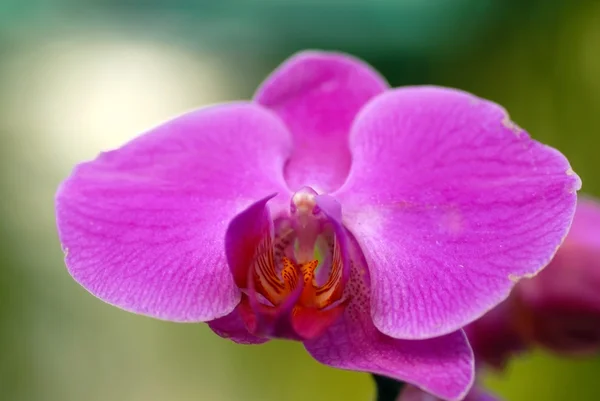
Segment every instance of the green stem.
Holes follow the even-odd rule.
[[[372,374],[373,378],[375,382],[377,390],[377,394],[376,401],[396,401],[405,383],[397,381],[393,379],[386,377],[378,375]]]

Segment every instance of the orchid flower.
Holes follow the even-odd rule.
[[[334,367],[376,373],[407,382],[446,400],[462,399],[468,392],[474,377],[472,351],[461,328],[503,300],[520,278],[535,274],[548,263],[569,229],[580,183],[563,154],[531,139],[498,105],[462,91],[438,87],[409,87],[390,89],[384,79],[363,62],[341,53],[303,52],[286,61],[265,80],[252,101],[223,104],[186,113],[147,132],[118,149],[99,155],[95,160],[78,165],[58,190],[56,204],[59,236],[66,255],[66,266],[75,280],[100,299],[131,312],[178,322],[207,322],[215,333],[239,343],[261,343],[277,337],[301,341],[315,360]]]

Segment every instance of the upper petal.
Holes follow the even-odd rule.
[[[474,358],[464,332],[460,331],[429,340],[398,340],[381,333],[373,324],[370,314],[370,299],[369,276],[364,260],[355,242],[350,237],[351,272],[345,295],[350,300],[343,317],[320,337],[304,343],[309,353],[321,363],[344,369],[363,371],[382,375],[413,384],[441,398],[451,400],[459,400],[467,393],[473,381],[474,375]]]
[[[572,171],[566,158],[556,150],[536,142],[510,121],[504,109],[493,103],[457,90],[433,87],[414,87],[390,91],[373,100],[358,116],[351,133],[351,144],[354,160],[348,180],[335,196],[344,207],[345,223],[357,238],[366,256],[372,276],[372,313],[375,325],[386,334],[398,338],[427,338],[451,332],[467,324],[504,299],[519,278],[535,274],[548,263],[568,231],[574,211],[580,180]]]
[[[238,212],[254,201],[276,191],[287,192],[283,177],[283,166],[291,145],[289,132],[275,115],[255,104],[231,104],[193,111],[153,129],[117,150],[102,154],[93,161],[79,165],[59,189],[56,198],[56,207],[59,236],[65,250],[67,267],[75,279],[89,291],[105,301],[130,311],[164,319],[180,321],[204,321],[214,319],[231,312],[241,297],[227,265],[224,242],[227,224]]]
[[[319,192],[330,192],[340,187],[346,178],[351,164],[351,157],[348,145],[349,130],[358,111],[371,98],[387,89],[387,84],[380,75],[364,62],[345,54],[308,51],[295,55],[282,64],[261,86],[254,97],[257,102],[275,111],[285,122],[293,134],[294,148],[292,155],[285,168],[286,181],[294,191],[303,186],[311,186]]]

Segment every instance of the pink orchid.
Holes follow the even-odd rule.
[[[241,343],[259,343],[275,337],[299,340],[316,360],[335,367],[377,373],[410,383],[444,399],[460,399],[468,392],[474,376],[472,351],[461,328],[503,300],[519,278],[535,274],[549,262],[569,228],[580,183],[563,154],[531,139],[526,132],[514,125],[500,106],[462,91],[437,87],[409,87],[393,89],[365,63],[343,54],[304,52],[289,59],[273,73],[259,89],[253,101],[219,105],[187,113],[90,162],[79,165],[57,192],[58,229],[69,271],[80,284],[102,300],[132,312],[178,322],[207,322],[217,334]]]

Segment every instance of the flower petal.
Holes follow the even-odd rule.
[[[386,81],[367,64],[350,56],[338,53],[330,53],[309,51],[300,53],[287,60],[261,85],[254,98],[257,102],[275,111],[285,122],[291,131],[294,139],[294,151],[285,168],[285,176],[290,187],[295,190],[308,185],[320,192],[329,192],[341,186],[347,175],[352,161],[348,145],[348,137],[351,124],[360,108],[371,98],[387,89]]]
[[[283,177],[283,166],[291,145],[289,134],[278,118],[259,106],[251,104],[230,104],[191,112],[159,126],[117,150],[101,154],[96,160],[79,165],[58,190],[56,201],[58,230],[66,255],[66,264],[73,277],[90,292],[107,302],[133,312],[175,321],[207,321],[229,314],[241,298],[226,262],[224,242],[227,223],[240,211],[256,200],[276,191],[287,192]]]
[[[413,384],[441,398],[453,400],[459,400],[469,391],[474,378],[474,358],[464,333],[459,331],[433,339],[423,340],[400,340],[392,338],[378,331],[371,321],[370,310],[369,278],[365,263],[355,244],[351,248],[351,275],[345,292],[351,299],[343,317],[322,336],[314,340],[304,342],[307,350],[315,359],[324,364],[339,368],[375,373]]]
[[[535,274],[548,263],[567,232],[573,215],[580,182],[561,153],[533,140],[509,120],[505,110],[493,103],[457,90],[433,87],[414,87],[390,91],[375,99],[365,107],[354,123],[350,140],[354,159],[349,178],[339,192],[332,195],[344,206],[345,224],[356,237],[366,256],[372,279],[372,315],[376,326],[383,332],[395,338],[415,339],[432,337],[455,331],[478,317],[505,298],[514,285],[521,277]]]
[[[239,344],[261,344],[270,340],[268,338],[260,337],[250,334],[240,315],[240,310],[237,308],[229,314],[220,318],[208,322],[209,327],[219,336],[233,341]]]

